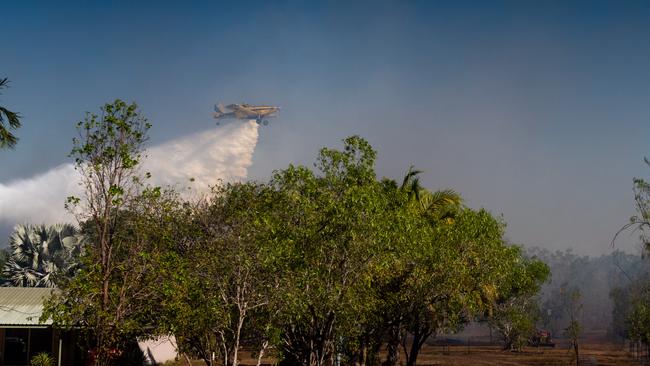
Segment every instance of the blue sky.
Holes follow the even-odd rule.
[[[13,81],[0,102],[23,114],[24,127],[17,132],[21,140],[16,150],[0,152],[0,183],[34,175],[66,161],[75,122],[105,102],[118,98],[136,101],[153,124],[151,143],[159,143],[194,132],[215,128],[210,112],[215,101],[279,104],[283,107],[281,116],[261,131],[249,177],[262,180],[291,162],[310,164],[321,146],[340,146],[340,139],[355,133],[367,138],[379,152],[378,174],[398,178],[413,164],[424,171],[423,182],[433,189],[449,187],[461,192],[471,207],[484,207],[505,217],[511,241],[554,249],[572,247],[584,254],[607,253],[612,235],[634,213],[631,177],[648,175],[641,158],[649,154],[650,118],[650,4],[636,1],[586,2],[547,1],[477,2],[211,2],[24,2],[4,3],[0,39],[4,51],[0,63],[0,75]],[[633,240],[624,240],[619,247],[634,251]]]

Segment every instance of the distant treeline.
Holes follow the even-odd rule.
[[[581,316],[581,323],[586,332],[606,330],[609,337],[621,339],[627,336],[626,330],[624,304],[627,300],[620,295],[629,292],[628,286],[647,280],[650,273],[650,261],[641,255],[631,254],[616,250],[609,254],[594,257],[577,255],[571,249],[553,252],[545,249],[535,247],[527,250],[527,254],[540,260],[547,264],[551,271],[551,279],[543,285],[540,295],[540,307],[541,313],[540,326],[547,328],[555,334],[561,334],[564,326],[567,322],[566,313],[563,309],[561,293],[576,289],[580,290],[583,309]]]

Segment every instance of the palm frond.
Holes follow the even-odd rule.
[[[408,170],[403,179],[403,181],[401,187],[402,189],[411,188],[413,184],[412,183],[414,179],[420,180],[417,178],[422,172],[421,170],[415,169],[413,165],[411,165]]]
[[[21,118],[20,114],[12,111],[4,107],[0,106],[0,148],[14,148],[18,140],[18,139],[10,130],[18,129],[21,125],[20,118]],[[2,78],[0,81],[0,90],[7,88],[9,82],[7,78]],[[6,120],[8,126],[4,124]]]
[[[79,247],[82,241],[75,227],[67,224],[50,226],[42,225],[17,225],[10,238],[11,254],[3,271],[12,284],[19,286],[51,287],[55,285],[54,280],[61,271],[65,275],[71,275],[79,268],[77,258],[80,251]]]

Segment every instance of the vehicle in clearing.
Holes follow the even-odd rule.
[[[530,338],[529,342],[528,342],[530,346],[539,347],[555,347],[555,343],[552,341],[551,332],[547,330],[536,330],[535,334]]]

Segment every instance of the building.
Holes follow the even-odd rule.
[[[71,334],[61,332],[52,328],[51,322],[39,323],[39,319],[43,311],[43,301],[51,296],[53,289],[47,288],[7,287],[0,287],[0,366],[20,366],[29,365],[31,358],[37,354],[43,352],[49,353],[55,360],[55,365],[83,365],[82,358],[83,354],[77,349],[76,344]]]

